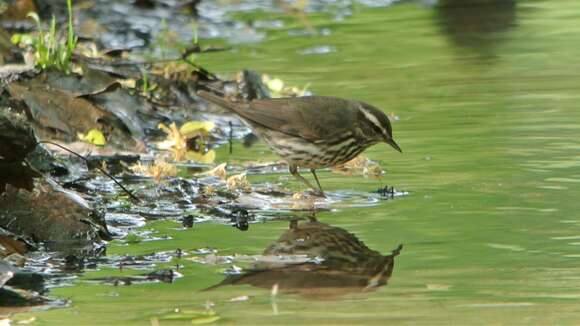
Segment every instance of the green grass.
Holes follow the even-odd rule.
[[[48,30],[44,30],[39,16],[35,13],[30,13],[28,16],[34,20],[38,29],[36,36],[32,37],[31,42],[36,61],[36,67],[42,70],[53,68],[68,73],[71,71],[71,64],[73,52],[76,47],[78,38],[75,36],[73,28],[72,5],[72,0],[67,0],[68,17],[67,30],[67,35],[66,40],[60,40],[57,34],[56,20],[53,16]]]

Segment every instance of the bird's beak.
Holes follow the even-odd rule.
[[[396,142],[391,138],[387,139],[386,138],[386,143],[387,143],[393,147],[395,149],[401,153],[402,153],[402,150]]]

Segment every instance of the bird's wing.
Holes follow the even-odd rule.
[[[231,108],[243,118],[251,122],[266,128],[282,132],[290,135],[302,137],[311,141],[323,139],[333,134],[353,129],[356,121],[356,115],[360,112],[356,108],[356,102],[328,97],[311,96],[307,97],[253,100],[247,104],[237,105]]]

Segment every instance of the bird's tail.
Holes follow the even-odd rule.
[[[197,91],[197,95],[207,101],[225,108],[232,110],[234,109],[234,103],[225,99],[225,98],[219,96],[215,94],[204,90]]]

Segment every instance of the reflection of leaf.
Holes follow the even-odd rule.
[[[103,146],[107,143],[105,137],[101,131],[97,129],[91,129],[86,135],[82,133],[77,133],[77,137],[81,140],[98,146]]]

